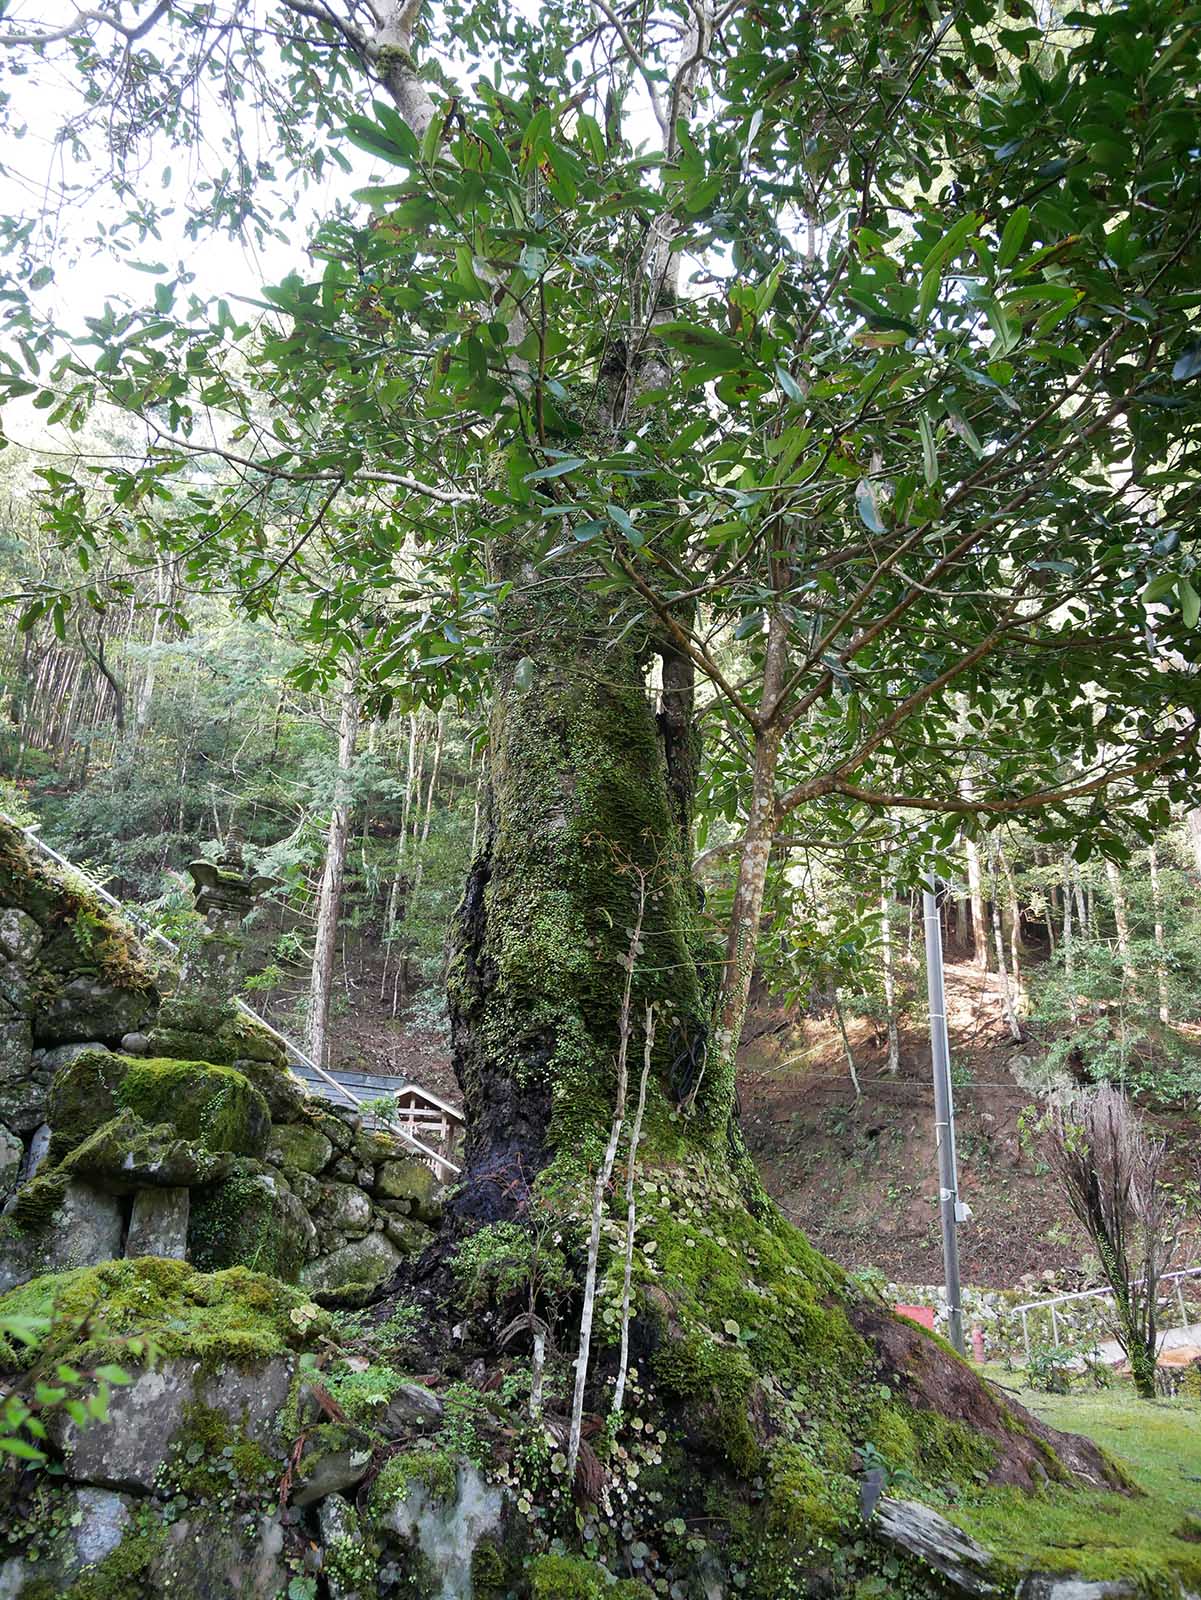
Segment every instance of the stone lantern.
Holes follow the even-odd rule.
[[[193,880],[195,907],[207,924],[196,953],[188,958],[186,971],[187,981],[215,999],[228,1000],[239,988],[239,970],[243,946],[241,931],[243,922],[261,895],[278,881],[273,878],[246,871],[240,837],[232,830],[226,839],[225,852],[216,862],[201,858],[189,863],[188,870]]]

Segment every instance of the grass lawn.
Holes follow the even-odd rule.
[[[1089,1436],[1115,1457],[1143,1494],[1127,1497],[1050,1487],[1035,1498],[1009,1489],[986,1491],[953,1507],[951,1517],[1019,1570],[1076,1573],[1092,1579],[1127,1577],[1148,1581],[1173,1576],[1195,1586],[1201,1584],[1201,1401],[1183,1399],[1139,1400],[1128,1386],[1057,1396],[1017,1388],[1020,1379],[997,1368],[992,1374],[1031,1411],[1056,1428]]]

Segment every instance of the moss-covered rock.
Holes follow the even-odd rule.
[[[157,1001],[154,972],[132,929],[93,893],[83,879],[32,852],[20,830],[0,820],[0,906],[20,909],[37,924],[43,937],[37,964],[50,972],[94,976],[107,986],[137,994],[143,1011],[150,1011]]]
[[[214,1183],[226,1175],[234,1158],[226,1152],[214,1153],[189,1140],[177,1138],[171,1123],[148,1125],[133,1111],[126,1108],[69,1153],[62,1163],[61,1172],[80,1177],[111,1193],[126,1194],[147,1186],[179,1189]]]
[[[121,1253],[124,1222],[122,1203],[113,1196],[63,1172],[40,1175],[18,1193],[11,1213],[0,1222],[0,1293],[45,1273],[89,1266],[110,1260]]]
[[[125,1108],[132,1111],[147,1125],[169,1124],[178,1135],[209,1151],[258,1156],[265,1150],[271,1127],[266,1101],[242,1074],[231,1068],[210,1062],[124,1056],[92,1050],[79,1056],[55,1073],[49,1096],[49,1117],[53,1131],[50,1158],[57,1162]]]
[[[375,1171],[374,1192],[383,1199],[408,1201],[411,1215],[423,1221],[436,1222],[440,1215],[439,1185],[431,1168],[418,1160],[403,1158],[389,1160],[380,1164]]]
[[[184,992],[165,1001],[159,1009],[149,1034],[150,1049],[156,1053],[181,1059],[194,1059],[230,1065],[239,1060],[253,1061],[282,1072],[286,1067],[286,1052],[276,1039],[260,1024],[230,1001],[222,1001],[207,997],[197,998]]]
[[[118,1103],[129,1107],[149,1122],[169,1121],[184,1137],[196,1140],[207,1150],[253,1156],[264,1154],[270,1131],[270,1117],[264,1098],[239,1071],[203,1061],[187,1062],[149,1058],[126,1058],[130,1067],[117,1092]]]
[[[476,1464],[450,1450],[416,1450],[391,1457],[372,1486],[369,1505],[377,1529],[400,1538],[434,1580],[429,1594],[472,1595],[473,1563],[476,1548],[485,1540],[495,1546],[502,1532],[505,1498],[501,1490],[487,1480]]]
[[[116,1341],[135,1335],[147,1337],[164,1357],[192,1357],[206,1369],[251,1365],[304,1347],[310,1334],[328,1326],[328,1320],[306,1293],[241,1267],[207,1275],[180,1261],[144,1257],[40,1276],[0,1298],[0,1314],[50,1320],[50,1327],[32,1348],[7,1352],[6,1362],[24,1367],[36,1359],[62,1360],[84,1368],[121,1351]]]
[[[267,1151],[268,1160],[280,1166],[285,1172],[296,1171],[312,1175],[319,1173],[332,1159],[333,1147],[327,1137],[317,1128],[308,1123],[273,1124]]]
[[[223,1181],[194,1194],[189,1223],[189,1251],[196,1266],[205,1272],[242,1265],[260,1272],[266,1272],[286,1282],[294,1282],[316,1245],[316,1231],[308,1213],[279,1172],[244,1159]]]
[[[0,1201],[5,1200],[14,1188],[24,1160],[25,1150],[23,1141],[0,1122]]]
[[[57,1163],[73,1148],[88,1138],[118,1113],[116,1092],[131,1063],[129,1058],[118,1057],[106,1049],[81,1051],[56,1069],[50,1086],[47,1103],[47,1117],[53,1131],[48,1157],[51,1163]]]
[[[301,1271],[301,1283],[322,1299],[335,1303],[360,1304],[394,1273],[402,1258],[398,1250],[379,1232],[372,1232],[308,1263]]]
[[[306,1431],[303,1451],[295,1469],[291,1496],[293,1504],[301,1507],[313,1504],[330,1494],[353,1488],[365,1477],[371,1465],[373,1450],[371,1437],[361,1429],[342,1423],[326,1422]]]
[[[247,1078],[267,1102],[273,1123],[309,1122],[311,1115],[310,1102],[302,1084],[291,1072],[283,1060],[263,1060],[237,1054],[231,1064]]]
[[[33,1042],[40,1046],[53,1046],[79,1041],[118,1042],[121,1037],[139,1028],[153,1009],[153,997],[142,990],[87,975],[66,976],[52,991],[43,994],[32,1015]]]
[[[531,1600],[646,1600],[649,1592],[645,1586],[628,1580],[618,1580],[598,1563],[584,1558],[563,1554],[545,1554],[533,1558],[526,1569]]]

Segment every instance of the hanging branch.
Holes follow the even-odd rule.
[[[641,936],[647,898],[648,871],[630,867],[637,879],[637,912],[624,965],[626,970],[619,1020],[619,1037],[615,1107],[608,1143],[594,1183],[590,1232],[578,1350],[575,1363],[575,1381],[567,1453],[567,1480],[573,1482],[580,1449],[585,1388],[594,1313],[601,1230],[605,1196],[611,1177],[624,1120],[628,1073],[627,1063],[631,1026],[630,1010],[633,976],[637,957],[641,950]]]
[[[655,1034],[655,1004],[647,1002],[644,1031],[644,1055],[637,1106],[631,1131],[626,1188],[627,1213],[621,1315],[620,1356],[612,1408],[613,1414],[618,1415],[622,1412],[628,1367],[631,1285],[636,1216],[635,1179],[637,1154],[645,1106]]]

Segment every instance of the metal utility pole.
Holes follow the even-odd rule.
[[[935,875],[929,871],[923,899],[939,1184],[939,1198],[950,1342],[960,1355],[966,1355],[963,1326],[956,1224],[966,1216],[958,1197],[952,1088],[950,1076],[940,917],[935,890]]]

